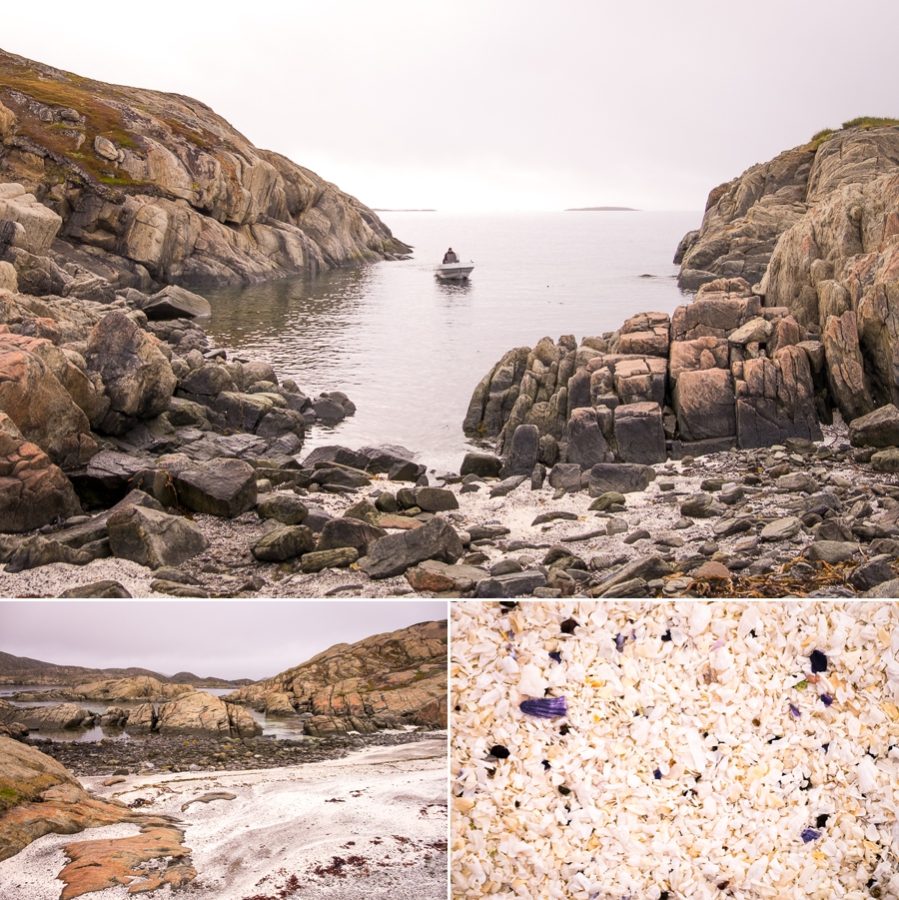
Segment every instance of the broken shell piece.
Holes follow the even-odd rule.
[[[525,700],[521,702],[520,708],[523,713],[533,716],[543,718],[551,718],[567,716],[567,703],[565,697],[557,697],[553,698],[542,698]]]

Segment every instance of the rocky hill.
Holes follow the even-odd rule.
[[[353,644],[338,644],[298,666],[242,689],[228,696],[229,701],[248,704],[269,714],[300,715],[306,718],[306,732],[316,735],[345,731],[371,732],[382,728],[418,725],[440,728],[446,727],[447,653],[447,622],[441,621],[417,624],[391,633],[375,635]]]
[[[249,679],[229,680],[213,677],[202,678],[191,673],[179,673],[170,677],[138,667],[104,669],[59,665],[25,657],[21,657],[0,651],[0,684],[57,685],[77,685],[102,679],[133,679],[147,677],[165,683],[212,687],[227,687],[249,683]]]
[[[313,173],[278,154],[257,148],[202,102],[184,96],[99,82],[0,51],[0,181],[20,183],[63,219],[52,257],[63,268],[75,266],[97,273],[119,285],[145,289],[162,284],[241,283],[402,255],[410,249],[395,238],[372,210]]]
[[[854,201],[866,207],[864,195],[872,196],[896,177],[899,166],[899,123],[895,120],[856,120],[873,124],[823,131],[807,144],[785,151],[766,163],[756,164],[732,180],[710,191],[700,229],[685,234],[674,260],[682,266],[678,282],[684,289],[695,290],[700,284],[719,277],[743,277],[753,286],[762,280],[780,237],[794,226],[819,207],[839,195],[841,205]],[[868,210],[868,247],[879,237],[874,220],[880,212],[876,205]],[[776,281],[771,284],[773,305],[787,305]],[[829,237],[821,235],[825,242],[821,259],[836,248]],[[859,231],[860,222],[843,221],[850,226],[843,237]]]

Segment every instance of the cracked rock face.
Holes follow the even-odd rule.
[[[654,312],[629,318],[618,331],[576,341],[565,335],[556,343],[545,337],[530,351],[511,350],[485,377],[474,392],[464,424],[467,434],[495,438],[507,469],[529,473],[538,462],[549,467],[561,463],[579,466],[585,473],[612,463],[659,463],[670,457],[701,454],[736,446],[747,448],[763,446],[791,438],[820,439],[816,402],[826,388],[818,352],[821,346],[782,308],[767,308],[743,278],[722,278],[703,285],[692,303],[679,306],[671,316]],[[516,467],[523,435],[534,452],[522,467]]]
[[[289,714],[294,712],[306,717],[306,732],[318,735],[344,731],[370,731],[409,724],[441,728],[446,726],[446,625],[446,621],[422,623],[388,634],[376,635],[351,645],[338,644],[301,665],[229,695],[229,699],[263,710]]]
[[[244,283],[301,272],[315,272],[360,261],[395,257],[409,252],[367,206],[277,153],[258,149],[204,104],[184,96],[94,82],[12,54],[0,52],[0,181],[19,182],[22,186],[13,198],[0,196],[0,218],[25,224],[28,236],[15,243],[23,252],[45,254],[58,231],[57,249],[61,259],[74,259],[91,271],[143,289],[155,284]]]
[[[25,532],[80,513],[81,507],[73,488],[63,473],[37,445],[26,440],[6,413],[0,412],[0,518],[3,522],[3,532]]]

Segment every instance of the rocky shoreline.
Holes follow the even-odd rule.
[[[105,776],[122,777],[128,775],[171,772],[244,770],[268,768],[342,758],[351,753],[371,747],[388,747],[439,739],[439,733],[422,730],[410,732],[377,732],[369,734],[344,734],[295,740],[266,737],[225,738],[199,734],[162,735],[156,734],[130,740],[72,741],[54,741],[31,739],[24,742],[58,761],[77,776]]]
[[[811,155],[811,168],[780,173],[817,191],[768,226],[778,234],[764,279],[754,286],[735,272],[755,215],[792,194],[750,170],[723,193],[713,191],[703,227],[679,248],[686,271],[696,272],[699,249],[729,241],[732,250],[706,262],[695,297],[672,312],[635,315],[616,332],[576,339],[569,335],[509,351],[476,386],[464,427],[471,439],[494,444],[467,455],[458,473],[431,473],[406,448],[326,446],[302,456],[306,428],[353,414],[353,403],[340,392],[311,398],[268,366],[210,346],[196,318],[206,300],[174,285],[150,294],[92,275],[83,292],[70,272],[64,296],[36,297],[16,292],[19,279],[56,265],[47,254],[62,219],[15,184],[1,187],[9,261],[0,263],[9,290],[0,294],[0,523],[0,594],[15,596],[531,596],[705,596],[723,592],[862,594],[894,581],[896,474],[899,470],[899,387],[892,378],[896,249],[894,218],[882,200],[899,186],[899,128],[834,134]],[[726,206],[740,185],[757,185],[748,208]],[[836,226],[846,215],[861,229],[857,241]],[[16,251],[29,245],[29,267]],[[814,246],[802,239],[817,228]]]
[[[198,515],[192,519],[215,549],[160,572],[133,565],[130,579],[119,561],[108,570],[103,559],[80,568],[58,563],[12,575],[0,572],[0,593],[49,594],[64,584],[97,582],[109,574],[134,593],[216,596],[480,596],[484,597],[793,595],[860,596],[897,590],[895,560],[899,539],[899,482],[894,474],[877,471],[870,462],[874,449],[853,447],[845,425],[825,426],[821,442],[793,440],[769,448],[727,451],[646,466],[614,464],[587,469],[584,489],[552,486],[553,476],[537,488],[524,476],[495,477],[467,475],[426,490],[448,510],[381,513],[390,484],[380,477],[350,494],[318,495],[332,522],[364,547],[395,534],[389,561],[397,571],[386,577],[370,577],[359,562],[304,573],[302,555],[264,564],[254,557],[250,547],[271,530],[254,512],[230,520]],[[430,534],[411,547],[408,538],[428,525]],[[389,531],[377,522],[407,526]],[[291,501],[296,493],[277,492]]]

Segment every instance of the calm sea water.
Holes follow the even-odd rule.
[[[217,344],[247,357],[265,359],[309,393],[343,389],[357,405],[356,415],[332,429],[314,428],[304,449],[336,442],[352,447],[383,443],[404,444],[431,468],[457,470],[468,445],[460,428],[472,391],[483,376],[508,349],[569,333],[581,338],[617,328],[628,315],[651,310],[671,311],[684,299],[675,283],[676,267],[670,262],[681,236],[701,220],[698,212],[580,212],[478,216],[435,213],[394,212],[381,214],[396,236],[414,246],[413,258],[308,278],[295,278],[244,288],[208,292],[215,311],[207,329]],[[434,279],[433,268],[451,244],[462,261],[472,260],[476,266],[468,284],[443,284]]]

